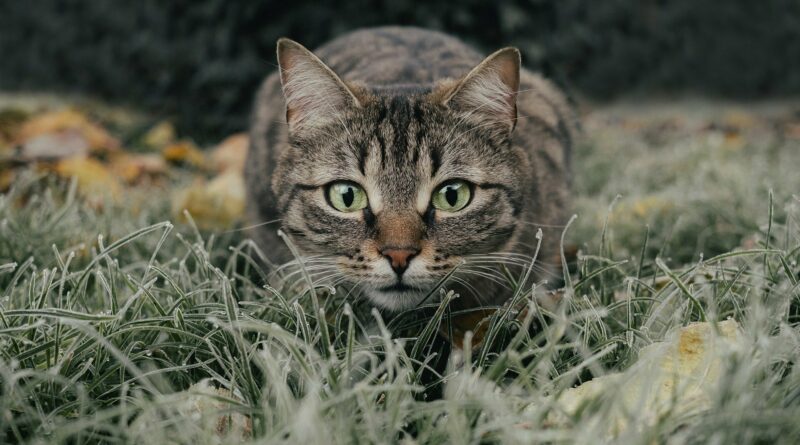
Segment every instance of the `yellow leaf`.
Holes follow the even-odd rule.
[[[162,157],[156,154],[121,154],[110,159],[109,167],[111,171],[128,183],[134,183],[146,177],[155,177],[167,174],[167,167],[166,163]]]
[[[722,122],[725,127],[730,129],[743,130],[751,129],[758,125],[758,121],[755,115],[742,109],[734,109],[727,112],[723,117]]]
[[[175,141],[176,135],[174,126],[168,121],[162,121],[147,131],[143,137],[144,144],[152,148],[161,148]]]
[[[243,172],[247,156],[249,144],[249,139],[246,133],[237,133],[226,138],[212,151],[211,158],[214,168],[219,172],[231,169],[239,172]]]
[[[22,124],[28,117],[28,112],[14,108],[9,108],[0,111],[0,151],[9,146],[16,136]]]
[[[203,153],[199,150],[195,144],[189,141],[180,141],[166,146],[162,151],[164,159],[173,164],[185,164],[201,169],[205,167],[206,163],[206,159]]]
[[[90,143],[79,130],[71,128],[55,132],[40,134],[29,138],[22,146],[20,153],[20,157],[25,161],[42,161],[55,160],[72,157],[84,157],[88,155],[90,150]]]
[[[242,217],[245,207],[245,199],[246,193],[244,180],[241,174],[232,170],[228,170],[207,183],[199,179],[194,186],[176,192],[173,197],[173,212],[178,219],[183,219],[183,209],[187,210],[200,227],[207,228],[227,228]]]
[[[103,199],[108,198],[116,200],[121,196],[121,186],[115,175],[111,173],[105,165],[95,159],[87,158],[67,158],[58,162],[55,167],[55,171],[61,176],[65,178],[70,178],[75,177],[78,183],[78,189],[81,194],[93,201],[96,204],[101,204]]]
[[[791,139],[800,140],[800,122],[793,122],[785,125],[785,134],[787,138]]]
[[[119,141],[108,133],[105,129],[89,120],[84,114],[72,109],[66,109],[61,111],[49,112],[31,118],[22,125],[16,136],[16,144],[24,144],[34,138],[42,135],[66,132],[78,133],[86,142],[90,150],[96,152],[112,151],[119,149]]]
[[[0,168],[0,192],[7,192],[13,183],[16,176],[15,170],[8,168]]]
[[[602,399],[605,403],[608,424],[604,427],[610,437],[617,436],[629,428],[639,428],[654,424],[666,413],[675,410],[688,414],[700,412],[710,407],[712,389],[719,380],[723,369],[723,358],[727,352],[744,346],[744,341],[739,332],[739,326],[734,319],[716,323],[716,328],[710,323],[692,323],[668,333],[665,341],[651,344],[641,349],[637,362],[624,372],[605,375],[564,391],[556,397],[560,410],[549,416],[547,423],[551,425],[561,425],[568,421],[568,416],[576,414],[586,405],[596,399]],[[645,424],[628,425],[629,413],[638,413],[637,419]]]

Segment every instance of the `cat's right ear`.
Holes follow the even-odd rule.
[[[519,89],[521,57],[518,49],[509,47],[497,51],[485,59],[461,80],[445,99],[444,105],[463,112],[467,118],[479,124],[494,127],[507,132],[513,131],[517,120],[516,97]]]
[[[282,38],[277,41],[277,57],[279,65],[281,82],[286,104],[286,117],[290,132],[299,132],[317,129],[329,124],[340,118],[338,114],[348,107],[360,107],[359,101],[339,77],[313,53],[298,43],[289,39]]]

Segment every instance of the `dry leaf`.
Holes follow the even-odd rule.
[[[157,154],[121,154],[112,158],[109,165],[111,171],[128,183],[134,183],[146,177],[155,177],[167,174],[167,165],[163,158]]]
[[[187,210],[199,226],[206,228],[227,228],[242,217],[245,207],[245,184],[242,175],[234,171],[230,170],[218,176],[208,183],[201,180],[197,181],[192,187],[176,192],[173,198],[173,211],[178,219],[183,219],[183,210]]]
[[[457,349],[463,348],[465,336],[467,332],[472,332],[473,335],[471,344],[473,348],[478,348],[482,343],[488,328],[490,317],[494,314],[495,310],[478,308],[467,312],[453,315],[448,322],[444,321],[440,324],[439,333],[442,337],[446,339]],[[449,338],[451,330],[453,339]]]
[[[168,121],[162,121],[147,131],[143,137],[144,144],[152,148],[159,149],[175,141],[176,133],[174,126]]]
[[[25,122],[18,131],[16,138],[17,144],[23,145],[34,138],[48,134],[58,134],[64,132],[71,132],[80,135],[85,141],[90,151],[95,152],[102,152],[115,150],[119,149],[119,141],[113,137],[103,128],[89,120],[83,113],[70,109],[45,113],[34,117]]]
[[[252,435],[252,421],[250,417],[235,411],[235,406],[243,404],[242,398],[239,394],[223,388],[215,388],[207,378],[193,385],[189,389],[171,394],[159,396],[165,409],[154,409],[146,411],[135,420],[131,426],[131,430],[135,433],[142,433],[146,436],[153,424],[161,424],[163,416],[172,416],[192,422],[194,427],[217,436],[217,440],[210,441],[220,443],[219,438],[225,438],[229,440],[240,441]]]
[[[239,413],[233,413],[227,414],[223,412],[231,405],[220,399],[232,399],[242,404],[242,399],[227,389],[213,387],[208,380],[203,380],[189,387],[188,392],[196,395],[188,400],[186,407],[202,415],[210,414],[216,417],[215,428],[215,432],[222,436],[226,435],[230,433],[243,437],[249,437],[252,432],[252,423],[250,418]],[[213,396],[211,397],[201,397],[203,396]]]
[[[11,146],[12,142],[16,139],[19,130],[22,124],[29,116],[27,112],[14,108],[11,108],[0,111],[0,153]]]
[[[785,124],[785,134],[787,138],[792,139],[800,140],[800,122],[793,122]]]
[[[195,144],[189,141],[180,141],[163,147],[162,154],[164,159],[173,164],[188,165],[201,169],[205,168],[206,162],[204,154],[199,150]]]
[[[748,130],[756,127],[759,123],[754,114],[753,114],[741,109],[736,109],[729,111],[723,116],[722,121],[723,126],[739,130]]]
[[[693,323],[667,334],[666,341],[652,344],[641,349],[636,363],[626,371],[596,378],[579,386],[567,390],[557,396],[557,403],[563,414],[551,413],[546,422],[551,425],[565,424],[570,416],[574,415],[589,403],[599,398],[605,399],[608,404],[607,418],[599,420],[609,422],[599,427],[607,431],[609,437],[613,437],[628,429],[627,415],[634,412],[639,413],[638,418],[652,424],[669,411],[676,409],[688,414],[708,409],[713,386],[718,382],[722,372],[722,358],[724,351],[739,347],[742,341],[739,331],[739,326],[733,319],[717,323],[718,336],[712,323]]]
[[[15,170],[8,168],[0,168],[0,192],[4,193],[9,190],[14,181],[16,177],[16,173]]]
[[[103,164],[95,159],[87,158],[67,158],[58,162],[55,167],[55,171],[61,176],[65,178],[76,177],[79,192],[86,197],[92,200],[97,204],[101,204],[104,198],[118,199],[121,195],[121,186],[116,176]]]
[[[510,300],[498,309],[490,309],[478,308],[453,314],[448,321],[443,321],[439,327],[439,334],[451,344],[456,350],[461,350],[464,345],[464,339],[467,332],[472,332],[471,345],[473,349],[479,348],[482,344],[489,327],[490,319],[497,311],[504,312],[508,311],[509,315],[521,322],[527,317],[529,309],[529,301],[522,301],[516,307],[509,309]],[[563,297],[563,290],[550,290],[536,294],[537,304],[552,311]],[[452,330],[452,338],[449,337]]]
[[[243,172],[247,156],[249,144],[249,139],[246,133],[237,133],[226,138],[212,151],[211,156],[212,163],[216,171],[221,172],[230,169],[232,169],[238,172]]]
[[[88,155],[90,151],[90,143],[78,129],[70,128],[56,132],[40,134],[29,138],[22,146],[19,154],[21,159],[26,162],[56,160],[64,158],[77,157],[84,157]]]

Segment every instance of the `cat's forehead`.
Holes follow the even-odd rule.
[[[366,150],[360,154],[360,167],[365,177],[372,179],[375,184],[395,196],[407,195],[415,190],[420,180],[431,175],[431,150],[427,138],[429,131],[429,121],[431,111],[420,94],[397,94],[397,88],[392,93],[379,96],[373,106],[373,128],[367,133]]]
[[[410,101],[423,99],[421,98],[433,91],[434,85],[432,84],[422,84],[407,83],[403,84],[374,85],[369,88],[370,92],[373,96],[382,100],[385,100],[397,97],[404,98]]]
[[[493,144],[481,136],[481,130],[431,99],[428,93],[430,87],[395,85],[382,89],[381,94],[374,93],[359,110],[353,110],[349,118],[333,123],[329,131],[314,143],[319,146],[313,163],[336,164],[338,171],[347,170],[362,176],[383,177],[395,184],[431,177],[454,166],[463,169],[491,163],[492,159],[486,159],[486,148]]]
[[[491,155],[495,144],[482,136],[482,130],[430,98],[429,87],[414,85],[393,85],[372,93],[359,109],[346,113],[317,138],[297,144],[297,168],[303,171],[303,180],[309,183],[324,183],[336,180],[348,180],[356,182],[367,182],[393,196],[412,195],[416,189],[449,179],[463,179],[475,182],[482,181],[500,158]]]
[[[484,168],[491,160],[480,160],[480,139],[463,137],[462,132],[466,131],[445,107],[432,103],[424,93],[384,95],[371,104],[369,127],[365,133],[365,140],[357,155],[360,172],[372,189],[380,189],[389,200],[413,199],[419,190],[427,190],[443,180],[458,178],[477,182],[483,179]]]

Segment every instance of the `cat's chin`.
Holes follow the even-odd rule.
[[[379,307],[390,311],[397,312],[404,310],[412,309],[417,306],[425,299],[429,292],[428,290],[407,286],[401,287],[393,286],[383,288],[373,289],[366,293],[371,302]]]

